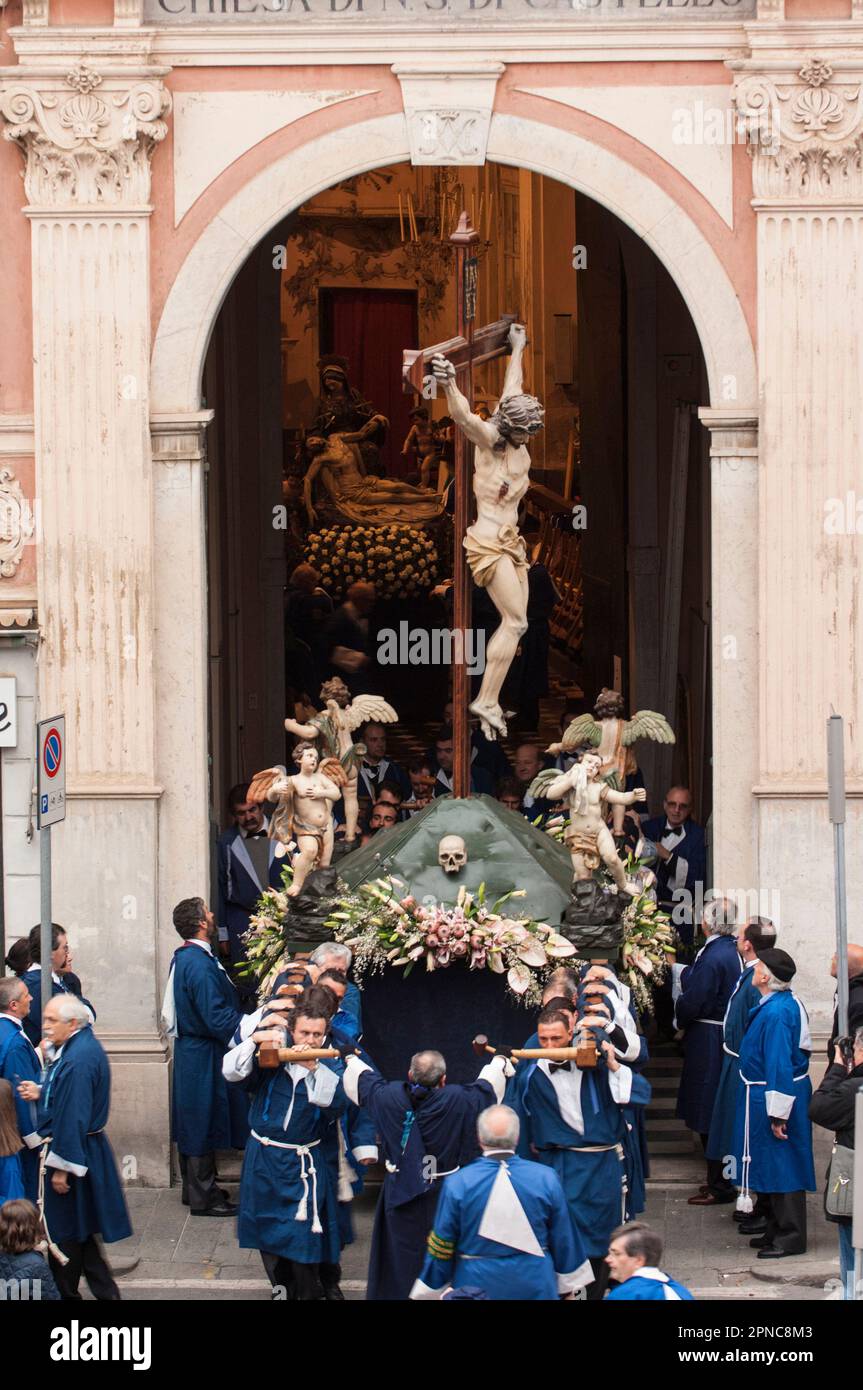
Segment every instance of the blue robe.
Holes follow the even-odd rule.
[[[259,1068],[255,1059],[246,1085],[253,1095],[250,1113],[251,1135],[245,1151],[241,1177],[237,1234],[240,1247],[265,1251],[302,1264],[339,1263],[340,1243],[337,1186],[330,1155],[337,1138],[335,1131],[346,1104],[341,1078],[343,1067],[339,1059],[320,1061],[314,1075],[302,1067],[283,1065],[273,1070]],[[285,1145],[305,1146],[305,1154],[278,1146]],[[254,1044],[250,1040],[240,1046],[253,1056]]]
[[[352,1201],[364,1190],[365,1180],[360,1158],[378,1158],[376,1127],[368,1112],[349,1102],[338,1123],[328,1134],[326,1145],[326,1157],[331,1169],[334,1186],[337,1193],[339,1236],[341,1248],[353,1243],[355,1238],[352,1216]]]
[[[684,1286],[658,1269],[645,1267],[608,1293],[605,1301],[694,1301],[692,1293]]]
[[[809,1109],[812,1090],[808,1072],[811,1043],[806,1015],[799,1000],[790,990],[766,994],[752,1013],[740,1047],[739,1072],[744,1085],[738,1099],[734,1149],[744,1189],[766,1194],[816,1190]],[[773,1136],[770,1118],[785,1120],[788,1137],[785,1141]],[[747,1114],[749,1135],[746,1144]],[[747,1166],[747,1151],[752,1161]]]
[[[367,1067],[358,1073],[349,1070],[346,1082],[348,1096],[368,1111],[380,1138],[388,1172],[376,1208],[369,1267],[367,1297],[369,1301],[406,1300],[422,1267],[427,1236],[434,1222],[442,1178],[473,1160],[479,1152],[475,1123],[480,1112],[498,1099],[491,1081],[483,1079],[466,1085],[448,1085],[430,1090],[412,1086],[407,1082],[387,1082],[375,1069]]]
[[[246,1137],[232,1131],[227,1085],[222,1076],[222,1059],[240,1021],[237,993],[226,973],[208,951],[193,943],[187,943],[175,952],[172,965],[177,1034],[174,1043],[172,1108],[173,1136],[181,1154],[193,1156],[203,1156],[217,1149],[242,1145]]]
[[[556,1301],[561,1294],[582,1287],[592,1281],[592,1272],[579,1237],[570,1220],[561,1186],[555,1174],[548,1167],[513,1155],[501,1159],[485,1155],[445,1180],[428,1244],[428,1252],[412,1297],[427,1297],[448,1287],[474,1286],[483,1290],[489,1300]],[[502,1164],[543,1254],[531,1254],[480,1234],[488,1201]]]
[[[676,1114],[694,1133],[706,1135],[709,1131],[713,1106],[722,1066],[722,1025],[729,999],[739,979],[742,964],[733,936],[718,935],[710,938],[692,965],[682,972],[681,982],[683,991],[677,1001],[675,1015],[678,1027],[684,1029],[684,1061],[677,1102]]]
[[[45,1214],[51,1237],[59,1243],[66,1241],[81,1242],[98,1233],[107,1244],[124,1239],[133,1233],[112,1148],[104,1131],[110,1110],[110,1069],[105,1052],[88,1024],[71,1035],[47,1070],[37,1113],[39,1133],[50,1140],[46,1159]],[[54,1167],[67,1173],[71,1190],[65,1194],[56,1194],[49,1178]]]
[[[0,1076],[8,1081],[13,1089],[18,1129],[25,1146],[19,1153],[25,1197],[35,1203],[38,1195],[38,1178],[40,1149],[36,1119],[36,1103],[23,1100],[18,1094],[18,1084],[25,1081],[40,1082],[42,1071],[40,1058],[26,1033],[16,1020],[6,1014],[0,1017]]]
[[[722,1066],[714,1103],[706,1151],[706,1158],[724,1161],[734,1155],[734,1143],[737,1107],[740,1094],[744,1089],[739,1073],[739,1051],[751,1012],[760,1002],[761,996],[752,983],[754,963],[745,968],[729,1001],[723,1027],[723,1055]],[[739,1179],[739,1173],[732,1175],[735,1181]]]
[[[626,1136],[625,1105],[647,1105],[651,1089],[646,1079],[624,1066],[612,1074],[601,1059],[596,1068],[579,1072],[572,1063],[567,1072],[558,1073],[581,1117],[570,1110],[571,1125],[562,1115],[559,1098],[545,1061],[520,1066],[512,1102],[521,1119],[520,1153],[550,1166],[557,1173],[564,1191],[572,1219],[590,1258],[606,1255],[611,1231],[631,1216],[624,1144]],[[585,1148],[595,1148],[596,1153],[575,1152]]]
[[[7,1201],[26,1197],[22,1174],[22,1168],[19,1153],[17,1153],[0,1157],[0,1205]]]
[[[32,997],[28,1018],[22,1021],[25,1032],[33,1045],[38,1046],[41,1041],[41,965],[37,963],[31,967],[20,977],[27,986]],[[65,976],[52,981],[52,997],[65,993],[71,993],[89,1007],[95,1020],[96,1012],[91,1002],[82,995],[80,981],[76,975],[70,973]]]
[[[348,1035],[358,1039],[362,1034],[361,994],[357,986],[352,982],[348,982],[346,992],[341,1004],[341,1008],[334,1021],[340,1020],[344,1021],[343,1016],[347,1015],[355,1021],[355,1030],[346,1029]],[[287,983],[291,977],[289,969],[285,969],[276,977],[271,988],[270,998],[274,998],[278,993],[279,988]],[[304,989],[312,984],[311,978],[307,973],[302,981]]]

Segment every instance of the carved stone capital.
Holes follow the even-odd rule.
[[[416,165],[481,165],[485,162],[496,86],[505,65],[495,62],[482,62],[466,67],[433,68],[428,65],[395,64],[392,69],[401,84],[412,162]]]
[[[848,71],[848,65],[813,56],[785,71],[740,71],[732,93],[739,127],[753,158],[754,197],[798,203],[827,204],[863,203],[863,72]]]
[[[2,137],[17,144],[25,156],[24,182],[31,207],[74,211],[85,208],[146,205],[150,192],[150,164],[153,148],[168,134],[164,117],[171,109],[171,97],[158,75],[132,76],[105,74],[81,62],[64,74],[40,74],[39,81],[8,78],[0,88],[0,117],[5,123]]]

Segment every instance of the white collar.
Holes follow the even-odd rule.
[[[213,955],[212,949],[208,942],[192,938],[185,944],[189,944],[197,946],[205,950],[208,954]]]
[[[264,834],[268,831],[269,825],[269,818],[264,814],[262,825],[259,831],[251,832],[247,832],[241,829],[240,830],[240,836],[244,841],[250,838],[259,836]]]
[[[664,1283],[670,1282],[669,1276],[656,1267],[652,1267],[644,1266],[635,1273],[631,1278],[643,1278]]]

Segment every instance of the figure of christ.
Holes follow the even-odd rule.
[[[331,502],[351,520],[374,524],[431,520],[440,516],[443,509],[438,496],[400,480],[383,478],[367,474],[358,445],[370,426],[359,431],[331,433],[326,439],[318,435],[310,435],[305,442],[306,451],[313,459],[304,479],[304,504],[310,526],[314,526],[317,519],[313,504],[313,485],[319,474]]]
[[[431,361],[434,375],[446,393],[449,412],[455,424],[475,446],[473,487],[478,517],[464,537],[464,547],[475,584],[486,588],[500,616],[500,624],[487,645],[485,672],[477,698],[470,706],[488,739],[506,737],[506,726],[499,695],[521,637],[527,631],[528,563],[525,544],[518,531],[518,507],[529,487],[530,456],[525,446],[530,437],[542,428],[544,411],[538,399],[522,392],[522,359],[527,340],[524,325],[512,324],[509,331],[511,355],[498,408],[488,421],[473,412],[456,384],[456,367],[440,354]]]
[[[344,774],[339,761],[332,759],[321,761],[319,751],[313,742],[303,741],[294,748],[293,756],[299,767],[297,775],[289,776],[280,768],[257,775],[249,789],[249,799],[265,799],[277,803],[270,825],[270,836],[284,846],[295,843],[298,851],[293,861],[293,881],[287,892],[288,897],[298,895],[310,871],[315,868],[328,866],[332,857],[334,839],[333,804],[341,798]]]
[[[338,676],[322,684],[320,698],[325,701],[325,709],[304,724],[289,717],[284,722],[285,729],[301,739],[316,741],[325,757],[338,760],[345,779],[340,793],[344,801],[346,842],[356,841],[359,810],[357,793],[359,769],[366,747],[362,742],[354,743],[351,733],[365,722],[394,723],[398,717],[396,712],[382,697],[364,693],[351,700],[350,690]]]
[[[639,885],[626,879],[623,865],[618,856],[614,839],[604,817],[604,804],[627,806],[646,800],[646,791],[641,787],[629,792],[615,791],[601,780],[602,759],[595,753],[586,753],[569,771],[551,780],[543,780],[543,795],[553,802],[566,797],[569,803],[570,823],[565,833],[565,840],[570,851],[575,877],[581,880],[590,879],[593,869],[603,862],[619,890],[633,897],[641,891]]]

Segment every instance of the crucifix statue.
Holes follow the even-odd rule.
[[[522,392],[522,359],[527,340],[524,327],[509,316],[474,333],[476,261],[468,253],[479,238],[463,212],[455,233],[457,301],[461,336],[423,351],[404,353],[405,382],[419,390],[425,364],[431,362],[434,380],[445,389],[449,413],[456,425],[454,585],[454,625],[457,630],[469,629],[471,608],[468,565],[477,584],[486,588],[502,619],[488,646],[485,671],[478,697],[469,707],[490,739],[506,736],[506,725],[499,694],[527,622],[527,558],[523,539],[518,532],[518,507],[529,486],[527,440],[542,427],[544,410],[537,399]],[[470,793],[470,738],[467,706],[468,684],[466,666],[456,664],[453,685],[454,727],[454,795],[462,798]],[[471,410],[472,367],[510,351],[511,356],[498,409],[488,421]],[[477,518],[469,527],[468,458],[465,441],[475,445],[473,491],[477,506]]]

